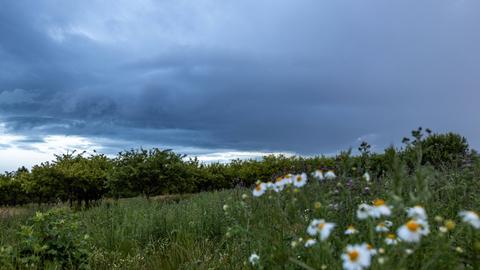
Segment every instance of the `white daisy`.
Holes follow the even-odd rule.
[[[252,192],[253,196],[258,197],[264,194],[267,188],[267,185],[265,183],[261,182],[257,182],[255,187]]]
[[[358,231],[353,225],[349,225],[351,226],[348,226],[346,231],[344,232],[346,235],[350,235],[358,233]]]
[[[387,226],[385,222],[380,222],[380,223],[376,225],[375,230],[377,232],[387,232],[389,231],[389,227]]]
[[[285,186],[284,177],[277,177],[274,184],[275,185],[274,190],[275,192],[279,192],[283,190]]]
[[[284,185],[290,185],[294,182],[293,181],[294,176],[292,174],[288,174],[283,177],[283,181]]]
[[[406,242],[418,242],[421,240],[422,236],[428,235],[430,231],[429,230],[428,224],[425,220],[417,219],[419,220],[411,219],[405,224],[400,227],[397,231],[397,233],[400,239]]]
[[[398,239],[395,234],[391,233],[389,234],[388,234],[385,240],[385,243],[388,245],[394,245],[398,244]]]
[[[372,211],[372,206],[371,206],[367,204],[363,203],[359,205],[356,214],[357,214],[357,218],[361,220],[367,219],[370,215],[371,209]]]
[[[269,182],[266,183],[266,189],[269,190],[274,190],[275,188],[275,184],[273,184],[273,183],[269,181]]]
[[[313,220],[312,220],[307,229],[307,233],[312,236],[320,235],[320,240],[322,240],[323,241],[327,239],[331,233],[331,232],[335,226],[335,224],[333,223],[329,223],[322,219],[315,219]]]
[[[372,256],[374,256],[378,254],[378,250],[374,248],[373,247],[372,245],[368,244],[367,243],[367,248],[370,252]]]
[[[421,206],[417,206],[419,205],[415,206],[406,210],[407,211],[407,215],[409,218],[416,219],[427,220],[427,215],[425,209]]]
[[[369,173],[367,172],[365,172],[362,177],[366,182],[370,182],[371,178]]]
[[[383,222],[386,227],[391,228],[389,227],[393,226],[393,222],[388,220],[386,220]]]
[[[335,173],[331,170],[327,171],[324,175],[325,179],[330,180],[335,179],[336,177]]]
[[[378,218],[382,216],[389,216],[391,215],[391,211],[390,207],[386,205],[384,200],[382,199],[377,199],[373,201],[373,205],[370,212],[370,216],[375,217],[373,218]]]
[[[315,178],[320,181],[325,179],[323,174],[322,170],[315,170],[312,174],[314,178]]]
[[[249,258],[249,262],[253,265],[257,265],[259,262],[260,258],[256,253],[252,253],[250,257]]]
[[[304,173],[303,173],[294,176],[294,180],[293,185],[296,187],[303,187],[307,182],[307,175]]]
[[[371,263],[371,253],[368,249],[368,246],[365,244],[357,245],[348,245],[345,253],[341,257],[343,261],[343,269],[348,270],[361,270],[369,267]]]
[[[464,222],[468,223],[476,229],[480,229],[480,220],[479,216],[476,212],[470,211],[461,211],[459,214],[463,221]]]
[[[309,239],[305,242],[304,246],[307,248],[312,246],[316,244],[318,242],[314,239]]]

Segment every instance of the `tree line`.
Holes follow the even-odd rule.
[[[0,205],[20,205],[30,203],[54,203],[61,202],[68,203],[72,206],[88,206],[105,197],[118,199],[126,197],[141,196],[150,197],[160,195],[198,192],[233,188],[237,186],[251,186],[257,181],[271,181],[285,173],[311,172],[317,169],[334,170],[340,175],[361,175],[366,171],[375,176],[379,176],[387,170],[387,160],[392,152],[396,153],[408,163],[416,159],[414,155],[419,144],[423,149],[423,161],[439,169],[466,166],[470,159],[478,157],[475,151],[470,150],[465,138],[455,133],[433,134],[427,129],[425,135],[423,129],[412,130],[412,137],[403,139],[404,145],[399,149],[392,147],[387,148],[384,153],[371,153],[369,143],[362,143],[359,148],[359,154],[351,158],[351,150],[345,151],[333,157],[318,156],[310,157],[275,155],[266,156],[259,160],[234,160],[228,163],[202,163],[196,158],[190,158],[172,151],[155,148],[151,149],[133,149],[123,151],[113,158],[96,152],[90,154],[73,152],[56,155],[54,160],[36,165],[29,169],[22,167],[15,171],[0,174]]]

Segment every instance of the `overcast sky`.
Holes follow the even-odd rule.
[[[414,128],[420,125],[438,132],[453,131],[465,135],[473,147],[480,148],[480,4],[479,0],[284,0],[161,0],[104,0],[82,1],[47,0],[14,0],[0,3],[0,171],[51,159],[53,154],[76,148],[113,154],[125,148],[150,147],[171,148],[182,153],[198,155],[205,161],[258,156],[265,153],[328,154],[350,147],[356,147],[365,138],[378,150],[392,143],[397,143]]]

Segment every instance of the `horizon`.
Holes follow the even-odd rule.
[[[195,157],[201,163],[207,164],[216,163],[228,163],[234,160],[262,160],[264,157],[273,155],[276,156],[284,156],[288,158],[293,157],[311,158],[318,157],[333,157],[338,156],[341,152],[350,150],[353,156],[359,155],[360,153],[358,149],[361,143],[367,141],[361,141],[357,147],[351,146],[346,149],[341,149],[337,152],[306,155],[284,152],[249,152],[229,151],[192,155],[175,151],[172,149],[164,148],[159,150],[170,150],[177,154],[185,155],[182,159],[187,160]],[[135,150],[150,150],[158,147],[151,147],[151,148],[139,146],[124,149],[116,153],[104,153],[93,147],[86,149],[80,150],[73,148],[59,148],[60,152],[45,154],[45,159],[36,163],[22,164],[14,168],[6,167],[4,170],[1,166],[5,164],[0,164],[0,174],[3,172],[7,173],[16,171],[17,169],[26,168],[30,170],[33,166],[38,165],[44,162],[54,162],[56,155],[80,153],[89,155],[102,154],[111,159],[117,157],[120,152]],[[377,148],[370,148],[369,151],[376,154],[383,154],[387,148],[392,147],[398,150],[404,149],[405,144],[400,142],[390,144],[381,149]],[[423,133],[424,138],[425,138],[431,135],[446,134],[447,133],[437,133],[431,130],[431,133]],[[479,151],[470,145],[467,138],[467,142],[470,150]],[[69,138],[72,139],[82,139],[80,138]],[[50,155],[50,160],[46,157]],[[412,136],[404,136],[408,138]],[[463,137],[461,134],[457,134]]]
[[[210,0],[194,1],[93,1],[88,3],[41,0],[33,3],[19,1],[4,3],[0,12],[0,152],[0,171],[9,171],[54,159],[53,155],[75,149],[90,151],[94,149],[111,156],[125,149],[155,147],[202,158],[205,162],[224,161],[239,158],[258,158],[266,154],[310,155],[331,155],[350,147],[356,149],[362,140],[370,142],[373,151],[380,151],[392,144],[397,145],[410,130],[419,126],[428,127],[436,133],[454,132],[466,137],[472,149],[480,149],[479,105],[480,35],[480,2],[471,0],[428,0],[420,2],[411,0],[385,3],[376,0],[325,2],[306,1],[282,2],[266,1],[218,2]]]

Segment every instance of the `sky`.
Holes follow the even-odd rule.
[[[100,152],[112,155],[124,149],[144,147],[167,148],[208,161],[256,157],[271,153],[303,155],[332,154],[349,147],[355,148],[365,139],[378,151],[393,143],[398,143],[417,126],[429,127],[435,132],[453,131],[465,136],[473,148],[480,149],[480,0],[241,0],[103,0],[81,1],[47,0],[2,1],[0,12],[0,171],[13,170],[22,165],[28,166],[52,159],[54,155],[75,149]]]

